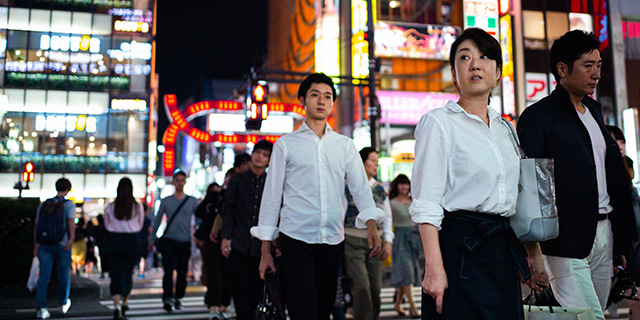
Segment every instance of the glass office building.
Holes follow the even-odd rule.
[[[30,185],[30,189],[22,192],[22,196],[46,198],[55,194],[55,181],[63,176],[71,180],[73,187],[71,197],[78,202],[103,204],[105,199],[114,197],[119,179],[125,175],[133,180],[136,198],[146,195],[150,141],[155,140],[154,127],[149,116],[154,113],[155,101],[153,97],[154,59],[154,2],[150,0],[0,0],[0,86],[2,90],[0,97],[1,136],[0,159],[0,197],[16,197],[19,191],[12,188],[19,179],[25,163],[32,162],[35,166],[35,179]]]

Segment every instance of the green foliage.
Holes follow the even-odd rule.
[[[90,80],[91,91],[100,91],[107,90],[109,87],[109,77],[107,76],[92,76]]]
[[[34,225],[34,220],[39,203],[39,199],[30,198],[20,199],[0,198],[0,208],[2,208],[0,216],[0,248],[2,248],[2,259],[0,259],[0,288],[4,289],[9,288],[24,288],[28,278],[33,255]]]
[[[27,79],[27,87],[30,88],[45,88],[46,80],[47,80],[47,76],[46,74],[36,73],[28,73],[26,77]]]
[[[88,89],[88,85],[89,77],[87,76],[81,76],[69,75],[69,88],[72,90],[86,90]]]
[[[22,87],[24,86],[24,82],[26,78],[26,74],[25,73],[15,72],[8,72],[7,75],[6,81],[6,85],[10,87]]]
[[[120,90],[124,91],[129,90],[129,85],[130,79],[126,77],[111,77],[111,82],[113,91],[114,90]]]
[[[56,74],[50,74],[49,77],[49,81],[48,85],[49,89],[66,90],[67,88],[67,77],[66,75]]]

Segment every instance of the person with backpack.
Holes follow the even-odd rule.
[[[70,288],[69,270],[71,265],[71,249],[75,236],[75,205],[72,201],[64,199],[71,189],[71,182],[64,177],[56,181],[57,195],[45,201],[39,206],[35,220],[34,241],[34,256],[38,257],[40,269],[36,295],[37,309],[37,318],[46,319],[50,317],[46,302],[47,298],[47,289],[54,263],[56,264],[57,276],[59,283],[59,290],[58,305],[62,314],[66,314],[71,306],[71,302],[69,298]]]

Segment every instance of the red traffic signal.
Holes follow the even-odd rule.
[[[35,175],[33,171],[34,170],[34,166],[33,163],[29,162],[25,164],[24,169],[22,176],[22,180],[25,182],[32,182],[34,181],[34,177]]]
[[[265,102],[267,94],[264,86],[259,84],[258,84],[254,86],[253,91],[253,102]]]

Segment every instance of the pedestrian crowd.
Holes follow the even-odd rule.
[[[256,319],[267,292],[274,303],[274,314],[282,315],[285,308],[290,319],[344,319],[348,308],[355,319],[377,319],[380,313],[383,261],[392,258],[391,285],[396,289],[394,310],[401,316],[426,319],[524,319],[522,283],[534,290],[551,289],[557,302],[564,308],[593,310],[592,319],[602,319],[609,304],[613,275],[628,270],[635,281],[640,280],[640,198],[631,182],[634,176],[632,160],[625,156],[625,137],[620,129],[605,125],[600,104],[592,97],[601,75],[600,43],[594,34],[574,29],[556,40],[551,48],[549,67],[558,85],[551,94],[523,110],[516,127],[489,106],[492,91],[500,84],[503,60],[499,42],[479,28],[467,28],[452,44],[450,54],[451,75],[460,98],[422,116],[415,130],[415,159],[411,174],[395,176],[388,191],[377,179],[379,152],[371,146],[357,151],[352,139],[335,132],[327,122],[337,95],[332,79],[321,73],[311,74],[301,82],[297,98],[307,114],[299,129],[278,139],[275,144],[262,139],[254,144],[252,154],[237,155],[233,168],[226,172],[223,185],[211,183],[202,202],[184,193],[188,174],[179,170],[172,175],[173,195],[163,198],[152,224],[143,205],[134,199],[132,181],[125,177],[119,183],[115,200],[108,204],[97,226],[85,227],[82,218],[76,224],[74,203],[64,199],[72,186],[64,177],[56,183],[57,196],[41,203],[36,220],[34,255],[40,258],[40,277],[37,284],[38,318],[49,318],[45,295],[53,263],[57,268],[60,285],[58,304],[63,314],[69,310],[69,268],[91,270],[96,263],[109,272],[115,319],[121,319],[128,309],[134,267],[155,248],[161,255],[164,272],[162,302],[166,312],[182,309],[192,249],[200,251],[207,291],[203,299],[213,320],[233,318],[232,299],[237,320]],[[520,147],[529,158],[551,158],[555,167],[555,198],[558,215],[559,236],[539,242],[520,242],[509,225],[518,201],[520,170]],[[421,311],[413,298],[413,285],[422,287]],[[630,302],[633,319],[640,319],[640,301]],[[146,269],[142,260],[140,275]]]

